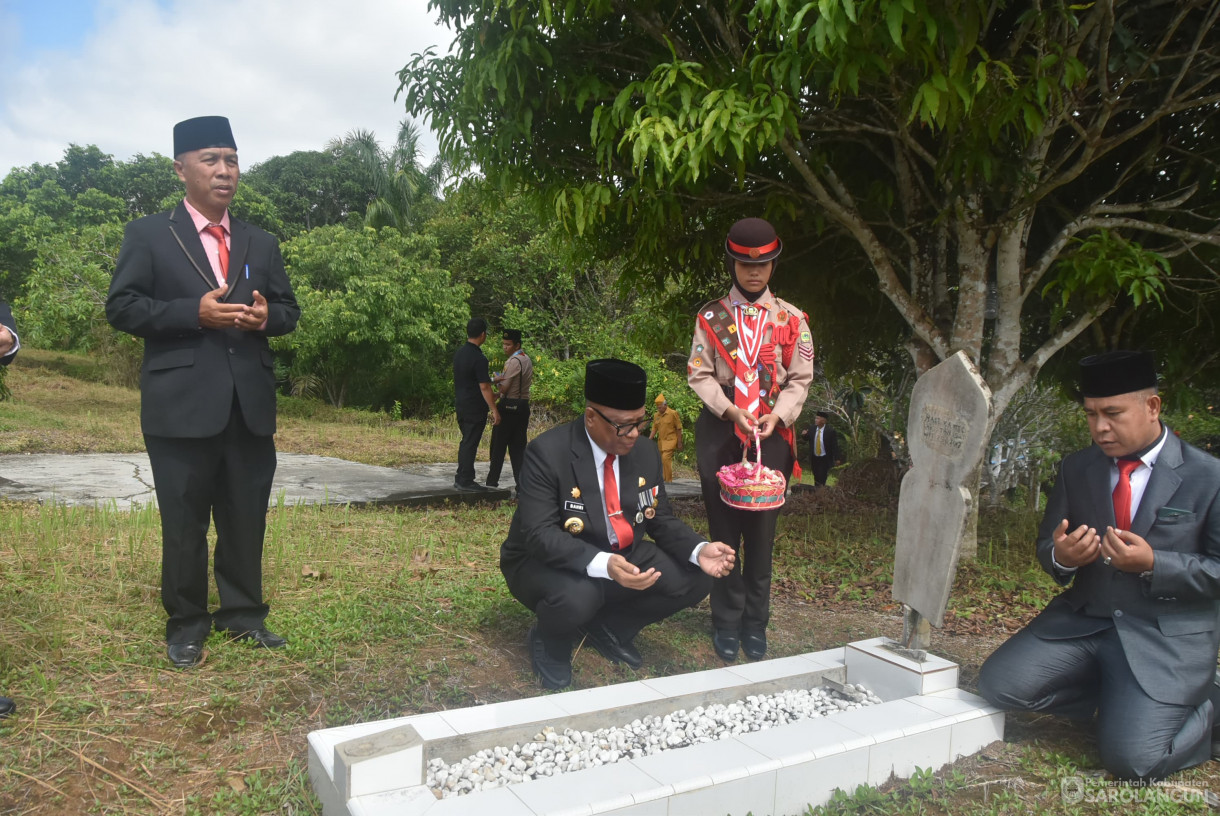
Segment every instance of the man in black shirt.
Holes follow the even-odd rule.
[[[467,325],[467,341],[454,355],[454,378],[456,415],[461,434],[454,488],[465,491],[484,491],[485,487],[476,483],[474,464],[478,447],[490,411],[493,426],[500,424],[500,415],[496,407],[490,380],[488,362],[480,347],[487,340],[486,321],[480,318],[472,318]]]

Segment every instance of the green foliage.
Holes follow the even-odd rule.
[[[1159,307],[1163,306],[1162,296],[1170,270],[1169,262],[1163,255],[1146,249],[1136,242],[1105,229],[1084,238],[1075,240],[1073,249],[1063,256],[1057,265],[1057,275],[1043,289],[1043,296],[1056,290],[1059,294],[1051,320],[1057,322],[1062,319],[1074,298],[1079,298],[1087,308],[1095,308],[1100,304],[1110,301],[1120,294],[1127,294],[1137,308],[1149,302]]]
[[[42,237],[36,246],[36,261],[23,293],[12,305],[21,315],[21,334],[24,343],[36,348],[89,351],[105,359],[111,382],[134,385],[142,350],[142,340],[117,332],[105,320],[104,306],[123,233],[121,223],[110,222],[95,226],[86,226],[74,231],[53,232]]]
[[[361,130],[354,131],[341,140],[331,140],[327,150],[348,162],[348,166],[359,169],[356,180],[372,189],[364,216],[364,224],[375,228],[393,227],[406,232],[422,223],[435,201],[446,172],[445,164],[439,157],[426,167],[422,164],[419,127],[409,120],[402,120],[393,146],[388,150],[383,149],[372,132]]]
[[[682,418],[684,433],[688,440],[692,439],[694,423],[703,405],[687,385],[685,373],[677,373],[666,367],[664,361],[622,342],[614,343],[607,337],[607,347],[604,353],[567,359],[558,359],[544,350],[535,355],[535,376],[531,394],[533,400],[549,403],[568,412],[568,418],[580,415],[584,409],[584,373],[586,361],[596,356],[613,356],[639,364],[646,371],[648,386],[645,406],[651,415],[654,405],[653,400],[657,394],[663,393],[671,410],[677,411]]]
[[[283,244],[283,254],[303,316],[295,332],[272,341],[274,348],[289,353],[291,377],[317,377],[330,404],[389,404],[395,398],[414,408],[439,399],[448,357],[444,352],[462,333],[469,314],[466,304],[469,288],[452,282],[448,272],[438,267],[435,245],[426,238],[403,235],[396,230],[353,230],[333,226],[314,229]]]
[[[99,226],[87,227],[77,232],[58,232],[45,236],[38,244],[34,272],[27,283],[24,295],[13,303],[23,316],[21,337],[35,347],[66,350],[95,348],[102,337],[112,331],[105,320],[104,305],[123,232],[122,225],[113,222]]]
[[[991,3],[986,0],[756,0],[536,3],[525,0],[437,0],[430,6],[457,37],[449,54],[416,53],[398,74],[408,112],[432,118],[443,156],[460,168],[480,170],[495,191],[536,197],[568,232],[621,259],[624,279],[671,281],[689,305],[720,276],[726,224],[746,214],[772,219],[786,245],[779,275],[793,303],[819,303],[818,346],[849,350],[825,356],[856,363],[852,348],[887,349],[905,340],[921,371],[961,349],[975,360],[997,399],[998,411],[1051,357],[1083,333],[1111,302],[1145,311],[1173,284],[1208,293],[1216,274],[1199,261],[1199,277],[1165,280],[1164,257],[1189,260],[1188,252],[1214,241],[1214,163],[1210,156],[1220,67],[1208,57],[1220,44],[1220,24],[1211,3],[1144,5]],[[1039,297],[1051,276],[1074,265],[1080,274],[1066,322]],[[1127,256],[1106,257],[1103,270],[1090,269],[1082,252],[1102,229],[1127,240]],[[1210,341],[1216,324],[1201,313],[1197,330]],[[1085,283],[1111,296],[1087,302]],[[1055,269],[1060,255],[1078,256]],[[998,309],[985,310],[989,290]]]
[[[332,149],[321,151],[298,151],[286,156],[274,156],[243,173],[242,183],[266,196],[273,205],[284,226],[280,238],[289,238],[316,227],[359,222],[375,193],[358,158],[354,155]]]

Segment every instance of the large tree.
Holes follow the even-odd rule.
[[[641,259],[674,272],[717,254],[725,223],[740,215],[764,212],[784,225],[785,265],[834,256],[843,275],[869,275],[908,330],[912,356],[921,371],[961,349],[977,362],[993,392],[992,423],[1049,359],[1119,301],[1136,306],[1159,300],[1170,283],[1168,258],[1220,246],[1214,146],[1220,99],[1220,0],[1073,4],[963,0],[688,0],[536,2],[532,0],[432,0],[430,6],[457,35],[449,55],[417,54],[399,75],[408,112],[431,117],[447,162],[480,169],[496,184],[543,194],[571,229],[628,238]]]
[[[383,149],[371,131],[357,130],[328,143],[327,151],[347,161],[353,161],[360,171],[359,179],[371,187],[372,195],[365,212],[364,225],[372,228],[393,227],[405,233],[419,226],[429,213],[431,205],[436,202],[446,174],[445,163],[439,156],[425,166],[421,149],[419,127],[409,120],[402,120],[393,146],[388,150]]]

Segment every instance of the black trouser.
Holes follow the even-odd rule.
[[[468,485],[475,483],[475,470],[474,465],[479,444],[487,422],[487,411],[481,413],[458,413],[457,417],[461,438],[459,446],[457,470],[455,476],[455,484]]]
[[[527,433],[530,414],[529,400],[503,398],[498,402],[501,419],[500,424],[493,427],[490,443],[490,461],[487,480],[489,486],[498,485],[506,451],[509,456],[515,481],[519,479],[527,440]]]
[[[1112,626],[1091,635],[1053,640],[1039,637],[1026,628],[1001,645],[982,665],[978,680],[979,693],[995,706],[1008,710],[1048,712],[1076,719],[1089,719],[1097,712],[1098,750],[1104,767],[1120,778],[1154,780],[1210,759],[1212,725],[1216,700],[1204,699],[1194,706],[1163,703],[1147,695],[1132,672],[1117,631]],[[1218,694],[1213,684],[1212,697]]]
[[[732,632],[763,632],[768,624],[773,543],[780,509],[749,511],[730,507],[722,501],[716,475],[720,467],[741,461],[743,448],[732,423],[718,418],[704,407],[696,422],[696,452],[710,539],[731,545],[738,555],[731,573],[714,581],[710,595],[713,627]],[[762,458],[765,465],[790,477],[794,460],[788,442],[776,433],[762,442]]]
[[[627,589],[613,581],[550,567],[530,559],[502,568],[509,591],[520,603],[537,614],[538,628],[553,656],[563,658],[556,651],[570,650],[578,629],[596,618],[624,642],[631,642],[642,628],[696,604],[708,595],[712,579],[690,562],[678,563],[651,541],[643,538],[622,554],[643,572],[654,567],[662,574],[656,583],[644,590]]]
[[[833,460],[831,456],[827,455],[819,456],[811,455],[810,463],[812,472],[816,485],[826,485],[830,471],[833,465]]]
[[[267,510],[277,460],[272,436],[255,436],[248,431],[235,397],[229,423],[219,436],[204,438],[175,438],[145,435],[160,513],[163,539],[162,572],[162,602],[169,616],[165,632],[168,644],[204,640],[214,623],[217,629],[240,631],[262,628],[269,608],[262,600],[261,562]],[[217,535],[213,567],[221,605],[213,615],[208,612],[208,557],[207,534],[211,517],[215,519]]]

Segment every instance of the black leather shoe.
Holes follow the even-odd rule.
[[[486,487],[491,490],[498,489],[500,484],[497,482],[486,481]]]
[[[598,622],[592,622],[579,630],[593,647],[606,659],[616,663],[621,662],[633,669],[639,669],[643,664],[643,658],[630,642],[623,643],[608,627]]]
[[[6,717],[16,713],[16,706],[15,701],[10,698],[0,696],[0,717]]]
[[[172,643],[167,645],[167,655],[172,664],[177,668],[184,669],[193,668],[201,662],[203,651],[202,641],[189,641],[181,643]]]
[[[527,645],[531,659],[531,666],[534,673],[538,675],[542,686],[548,689],[556,690],[566,688],[571,685],[571,660],[565,661],[553,657],[547,650],[536,625],[530,628],[527,637]]]
[[[739,647],[739,639],[736,634],[727,630],[720,630],[718,629],[714,631],[712,642],[717,655],[723,660],[727,662],[732,662],[737,660]]]
[[[467,483],[461,483],[454,481],[454,489],[464,492],[485,492],[489,489],[475,482]]]
[[[274,649],[283,647],[287,645],[286,639],[265,629],[260,628],[241,632],[230,630],[223,631],[235,641],[250,641],[263,648]]]
[[[742,650],[750,660],[759,660],[764,657],[767,649],[767,644],[765,632],[747,632],[742,634],[741,640]]]

